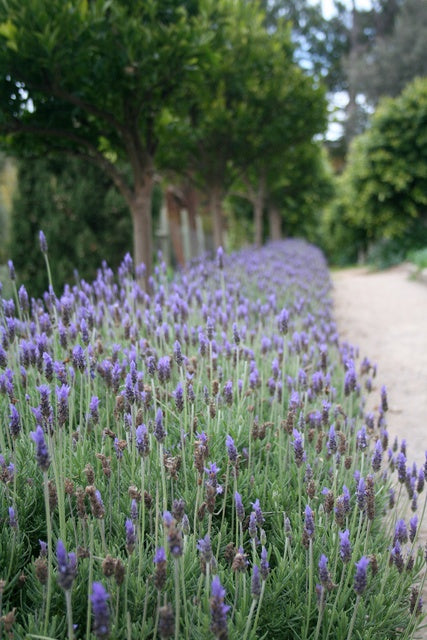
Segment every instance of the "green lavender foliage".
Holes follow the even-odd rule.
[[[413,638],[421,618],[410,611],[411,588],[424,582],[426,561],[416,539],[402,544],[403,565],[390,561],[396,522],[403,517],[409,528],[411,471],[397,479],[398,450],[388,452],[385,390],[381,391],[380,409],[374,417],[363,410],[363,396],[370,388],[380,398],[373,365],[338,337],[332,313],[329,275],[321,252],[301,241],[288,241],[257,251],[244,251],[216,262],[205,260],[168,282],[162,264],[146,293],[138,285],[130,258],[125,258],[117,277],[104,265],[92,287],[85,283],[32,304],[32,315],[16,300],[14,330],[11,303],[5,300],[1,308],[0,397],[1,508],[0,559],[2,585],[1,622],[4,632],[9,619],[14,638],[68,638],[64,593],[58,585],[55,550],[58,539],[79,558],[71,595],[74,638],[93,638],[92,582],[101,582],[109,594],[109,637],[119,640],[159,637],[159,614],[168,602],[177,618],[169,630],[172,638],[228,638],[326,639],[332,636],[345,640],[353,624],[353,638],[375,639]],[[226,626],[221,634],[212,632],[211,581],[216,574],[225,590]],[[43,428],[51,462],[45,473],[38,466],[32,433],[39,422]],[[363,556],[370,558],[366,590],[357,598],[354,590],[355,564]],[[261,580],[261,593],[251,595],[253,566],[262,567],[264,547],[270,570]],[[55,391],[64,379],[69,387],[68,416],[63,422]],[[166,549],[165,577],[158,590],[154,557],[159,546]],[[136,501],[135,542],[129,546],[124,523],[131,516],[132,498]],[[340,557],[340,534],[348,528],[352,551],[348,563]],[[318,565],[323,553],[327,558],[331,584],[321,590]],[[341,521],[335,513],[346,486],[349,492],[349,506]],[[364,508],[359,506],[357,471],[374,490],[364,490]],[[213,557],[204,562],[198,547],[209,534]],[[373,470],[372,457],[377,439],[384,444],[379,468]],[[258,499],[263,518],[252,531],[249,519]],[[146,425],[148,450],[139,450],[137,428]],[[235,492],[240,493],[245,513],[242,522],[236,517]],[[174,500],[184,500],[188,526],[179,517]],[[306,508],[314,513],[314,533],[307,532]],[[51,389],[47,407],[41,406],[42,384]],[[12,430],[12,406],[19,412],[20,429]],[[419,485],[418,512],[422,520],[424,496]],[[44,556],[39,543],[51,538],[51,547]],[[7,509],[15,510],[17,526],[11,527]],[[237,448],[234,458],[226,444],[229,435]],[[395,507],[389,507],[389,490],[396,489]],[[178,382],[183,388],[182,406],[176,400]],[[181,343],[183,362],[176,355],[176,339]],[[99,399],[99,416],[93,409],[93,396]],[[165,434],[158,430],[159,409]],[[231,398],[224,389],[229,381],[232,386]],[[80,344],[83,360],[80,364],[76,348]],[[47,355],[56,363],[51,374]],[[296,455],[299,436],[303,451]],[[171,369],[162,367],[167,355]],[[366,447],[360,433],[366,428]],[[29,343],[36,343],[33,357]]]

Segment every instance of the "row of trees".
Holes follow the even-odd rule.
[[[135,261],[146,263],[148,276],[152,257],[152,194],[157,175],[171,172],[191,181],[207,195],[213,218],[215,245],[223,243],[222,201],[232,184],[243,190],[254,206],[255,243],[262,242],[262,215],[267,202],[279,206],[295,172],[319,165],[319,146],[312,140],[327,127],[325,90],[295,63],[289,26],[279,19],[273,31],[267,28],[265,15],[256,3],[230,0],[189,0],[180,3],[170,0],[96,2],[52,0],[25,2],[10,0],[0,2],[0,130],[9,149],[23,157],[55,153],[78,157],[99,167],[115,185],[132,213]]]
[[[8,153],[20,156],[20,191],[15,208],[13,256],[18,268],[27,263],[35,232],[42,226],[58,248],[58,258],[66,254],[70,260],[58,270],[58,282],[71,278],[70,267],[77,262],[84,277],[99,263],[98,246],[109,247],[108,260],[114,264],[113,254],[128,250],[133,226],[134,256],[150,269],[152,253],[153,190],[156,183],[179,182],[198,191],[210,211],[215,245],[223,244],[225,196],[234,214],[229,224],[252,211],[251,240],[260,245],[266,232],[266,212],[272,238],[283,232],[304,235],[329,247],[319,236],[319,211],[331,193],[331,177],[319,140],[327,122],[325,93],[348,92],[345,143],[366,125],[367,115],[385,92],[395,96],[413,75],[427,73],[427,43],[422,34],[427,23],[427,6],[423,0],[376,0],[368,12],[335,1],[336,13],[326,20],[319,4],[298,0],[262,0],[258,3],[241,0],[156,0],[142,1],[32,0],[0,0],[0,141]],[[327,219],[357,238],[368,238],[366,213],[350,214],[351,197],[341,196],[350,189],[339,186],[339,196]],[[354,172],[355,161],[351,160],[346,176]]]

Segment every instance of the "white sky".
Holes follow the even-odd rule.
[[[333,0],[321,0],[322,8],[324,14],[327,18],[331,16],[334,12],[334,5]],[[372,0],[356,0],[356,8],[360,10],[365,10],[371,8],[372,4]],[[352,1],[350,0],[345,0],[345,4],[351,9]]]

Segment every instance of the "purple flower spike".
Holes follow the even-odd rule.
[[[414,542],[416,535],[418,524],[418,519],[417,515],[414,515],[410,520],[410,527],[409,538],[412,544]]]
[[[42,252],[42,253],[46,254],[48,250],[48,247],[45,235],[40,229],[39,234],[39,238],[40,248]]]
[[[35,431],[30,433],[31,438],[32,438],[36,445],[36,458],[38,466],[40,467],[43,472],[47,471],[50,465],[50,460],[47,446],[45,441],[44,432],[42,428],[38,425]]]
[[[382,459],[383,448],[382,445],[381,440],[377,440],[371,462],[373,471],[379,471],[381,467]]]
[[[143,424],[139,424],[135,431],[136,439],[136,447],[138,452],[140,456],[144,456],[148,455],[149,451],[149,445],[148,432],[146,426]]]
[[[366,588],[367,584],[367,568],[369,564],[369,560],[366,556],[362,556],[358,563],[355,563],[356,568],[356,572],[354,580],[354,589],[357,595],[361,595]]]
[[[251,591],[253,598],[257,598],[261,595],[261,590],[260,571],[258,566],[254,565],[253,567],[251,583]]]
[[[71,590],[71,588],[77,573],[77,560],[75,552],[67,554],[63,541],[59,539],[57,543],[57,548],[56,552],[58,567],[58,573],[57,580],[60,587],[65,591]]]
[[[397,456],[397,465],[398,479],[400,483],[404,483],[406,479],[406,457],[403,452],[399,452]]]
[[[212,547],[210,537],[208,533],[203,539],[198,540],[197,546],[197,550],[199,551],[201,556],[206,563],[209,563],[212,559],[213,556],[212,551]]]
[[[163,442],[166,436],[166,433],[164,429],[163,422],[163,413],[160,407],[157,411],[155,422],[154,435],[156,439],[159,443]]]
[[[288,330],[289,313],[288,312],[285,308],[283,308],[280,313],[278,317],[278,328],[280,333],[282,334],[286,334]]]
[[[262,547],[261,556],[261,576],[264,581],[268,576],[270,570],[269,563],[267,559],[267,552],[264,546]]]
[[[265,520],[260,505],[259,499],[258,498],[250,505],[252,506],[255,513],[256,518],[256,522],[259,527],[263,527],[262,526]]]
[[[293,429],[293,434],[294,440],[292,441],[292,445],[294,449],[295,456],[295,460],[297,467],[300,467],[306,459],[306,456],[304,451],[302,434],[296,429]]]
[[[306,533],[309,538],[313,537],[314,533],[314,516],[313,512],[309,506],[307,505],[305,509],[305,516],[304,529]]]
[[[323,554],[322,554],[319,561],[318,565],[320,581],[323,587],[330,589],[332,585],[331,577],[329,571],[327,567],[328,562],[328,558]]]
[[[13,262],[11,261],[13,260],[8,260],[8,263],[9,277],[11,281],[15,281],[16,279],[16,274]]]
[[[210,613],[211,617],[210,629],[216,638],[223,640],[227,640],[228,636],[227,619],[227,612],[229,611],[230,607],[224,604],[225,590],[221,585],[220,580],[218,576],[214,576],[211,585]]]
[[[164,547],[159,547],[156,551],[154,558],[154,563],[157,564],[166,562],[166,553]]]
[[[241,497],[241,496],[236,490],[235,495],[235,501],[237,517],[240,522],[242,522],[245,518],[245,513]]]
[[[343,532],[339,531],[340,543],[340,556],[343,562],[347,563],[351,560],[351,556],[352,552],[349,537],[349,530],[347,529]]]
[[[91,600],[94,619],[93,624],[93,631],[96,637],[100,639],[105,639],[109,637],[109,620],[110,616],[108,606],[109,595],[102,584],[98,582],[94,582],[92,585],[92,589]]]
[[[404,520],[402,519],[401,519],[397,521],[395,528],[394,540],[393,542],[399,541],[399,543],[404,544],[408,539],[408,535],[406,525]]]
[[[10,527],[16,529],[18,526],[17,518],[16,517],[16,513],[13,507],[9,507],[9,523]]]
[[[10,404],[10,410],[11,412],[9,418],[10,418],[9,427],[12,437],[17,437],[21,429],[21,425],[19,413],[14,404]]]
[[[237,459],[237,450],[235,446],[233,438],[229,435],[227,435],[226,438],[226,444],[229,460],[234,464],[236,463]]]
[[[132,519],[126,519],[125,525],[126,539],[126,546],[128,553],[132,553],[134,549],[136,541],[136,536],[135,527]]]

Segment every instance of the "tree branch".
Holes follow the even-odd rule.
[[[20,134],[29,134],[46,138],[50,138],[66,140],[71,142],[86,149],[86,154],[79,150],[75,151],[76,154],[86,158],[97,164],[112,180],[127,202],[130,205],[133,199],[133,193],[131,188],[126,181],[124,177],[112,162],[111,162],[88,140],[66,130],[40,127],[24,124],[20,122],[15,122],[12,124],[0,126],[0,131],[5,133]],[[73,149],[69,149],[66,147],[61,147],[61,152],[69,152],[73,153]],[[60,149],[56,148],[57,152]]]

